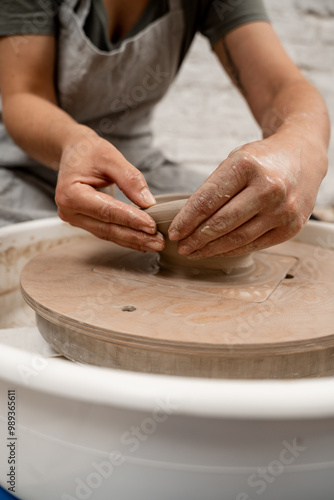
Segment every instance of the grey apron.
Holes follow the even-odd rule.
[[[59,11],[58,64],[57,71],[58,95],[61,108],[79,122],[92,128],[102,137],[109,141],[134,165],[142,171],[153,194],[168,192],[191,192],[203,182],[203,176],[189,171],[172,162],[165,159],[161,152],[152,147],[151,118],[154,107],[165,94],[177,73],[184,31],[184,20],[181,5],[182,0],[169,0],[169,12],[151,24],[135,36],[125,39],[120,47],[108,52],[99,50],[89,39],[84,32],[84,24],[91,7],[92,0],[64,0]],[[27,167],[18,169],[2,169],[3,180],[0,176],[0,186],[6,183],[4,178],[16,171],[21,179],[16,178],[16,183],[23,182],[25,195],[24,203],[28,205],[24,210],[21,203],[15,206],[15,200],[18,195],[18,186],[11,190],[7,187],[7,195],[11,191],[10,204],[5,207],[6,192],[0,187],[0,217],[9,219],[8,210],[12,211],[13,221],[49,216],[51,209],[56,210],[53,199],[56,180],[55,173],[27,159],[23,161],[21,152],[16,147],[18,159],[16,166]],[[1,150],[13,150],[13,145],[0,143]],[[41,178],[36,174],[47,171]],[[25,175],[29,177],[29,182],[21,177]],[[41,196],[37,197],[37,191],[41,191]],[[53,178],[46,179],[50,173]],[[122,199],[120,192],[117,196]],[[32,182],[36,177],[36,183]]]

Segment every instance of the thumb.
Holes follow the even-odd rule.
[[[146,208],[156,204],[156,200],[150,191],[143,175],[138,169],[131,164],[123,157],[123,160],[113,172],[112,178],[122,192],[135,204],[142,208]]]

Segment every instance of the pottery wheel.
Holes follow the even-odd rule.
[[[143,254],[88,236],[82,241],[54,248],[33,258],[24,269],[20,280],[24,298],[36,312],[38,328],[45,339],[60,353],[71,360],[103,366],[146,372],[193,376],[236,378],[288,378],[329,375],[334,373],[334,250],[326,249],[328,259],[315,259],[316,246],[296,241],[290,241],[254,255],[253,269],[239,276],[229,276],[217,272],[206,275],[192,276],[174,273],[159,266],[159,255],[151,253]]]

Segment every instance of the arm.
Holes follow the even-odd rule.
[[[327,152],[329,137],[329,120],[325,104],[319,93],[303,76],[286,54],[273,30],[269,24],[260,22],[245,25],[232,31],[213,48],[224,67],[243,94],[253,114],[263,131],[263,140],[244,145],[231,153],[189,200],[187,204],[170,226],[170,238],[179,241],[179,252],[193,258],[212,256],[217,254],[236,255],[265,248],[282,242],[292,237],[300,231],[312,212],[320,184],[327,171]]]
[[[73,225],[84,228],[99,237],[113,241],[119,244],[144,251],[160,250],[164,244],[162,236],[156,233],[156,224],[148,215],[136,208],[124,204],[97,190],[115,182],[131,200],[140,207],[145,208],[155,203],[142,174],[133,166],[108,142],[99,137],[94,131],[85,126],[79,124],[58,106],[54,83],[54,73],[56,46],[54,36],[33,35],[25,37],[25,43],[20,44],[20,50],[14,50],[14,37],[5,37],[0,40],[0,85],[3,103],[3,117],[6,128],[16,143],[29,155],[50,168],[59,169],[56,197],[60,217]]]

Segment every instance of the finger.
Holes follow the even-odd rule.
[[[157,252],[163,250],[165,243],[163,236],[159,233],[152,235],[116,224],[100,221],[81,214],[76,214],[71,217],[71,225],[83,228],[99,238],[114,242],[121,246],[141,251]]]
[[[228,252],[224,253],[224,256],[235,256],[247,253],[261,250],[277,245],[284,242],[298,234],[301,229],[301,225],[293,225],[290,229],[285,225],[281,225],[278,227],[268,227],[268,231],[259,237],[248,244],[246,244]]]
[[[142,173],[125,159],[124,156],[118,152],[116,159],[112,157],[107,164],[105,174],[116,183],[119,188],[131,201],[142,208],[146,208],[155,204],[156,204],[156,200],[149,190],[145,179]]]
[[[224,254],[227,257],[231,256],[236,256],[244,254],[258,251],[266,249],[284,242],[287,238],[279,228],[274,228],[269,231],[247,245],[242,246]]]
[[[196,251],[208,244],[231,232],[248,221],[254,218],[260,211],[262,207],[262,202],[255,187],[247,187],[238,194],[203,223],[190,235],[179,242],[178,248],[180,255],[187,255]]]
[[[59,208],[59,216],[64,220],[71,223],[70,219],[72,214],[80,214],[85,215],[97,221],[116,224],[116,225],[128,227],[139,231],[143,231],[152,234],[156,234],[156,224],[152,218],[144,212],[115,199],[105,193],[97,191],[92,187],[86,184],[76,183],[66,192],[60,188],[57,192],[56,197],[56,202]]]
[[[174,219],[169,230],[169,238],[172,240],[178,240],[183,239],[193,232],[199,226],[219,209],[227,203],[248,184],[247,177],[243,171],[241,162],[239,166],[233,158],[227,158],[209,177],[203,184],[189,199],[185,206]]]
[[[269,246],[277,243],[273,243],[272,236],[266,240],[264,236],[271,232],[274,228],[273,220],[269,217],[263,216],[257,216],[234,230],[215,240],[189,255],[188,258],[193,259],[197,259],[211,257],[217,255],[236,255],[245,253],[259,249],[258,244]]]

